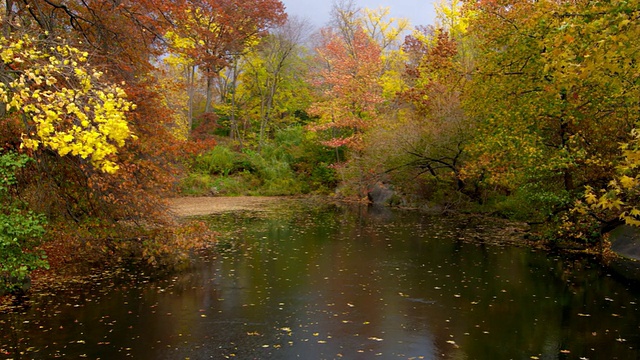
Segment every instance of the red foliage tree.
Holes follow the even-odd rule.
[[[316,125],[312,126],[312,130],[330,132],[330,138],[324,144],[331,147],[347,146],[351,148],[359,148],[362,134],[367,128],[371,122],[375,121],[377,114],[377,105],[382,102],[382,88],[379,80],[383,67],[380,47],[360,29],[357,28],[350,43],[330,29],[323,29],[322,34],[323,43],[317,48],[316,69],[312,73],[311,83],[318,89],[318,100],[311,106],[310,113],[320,118]]]

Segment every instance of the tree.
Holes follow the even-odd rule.
[[[173,173],[178,144],[171,131],[174,119],[159,93],[152,72],[152,62],[160,52],[159,34],[165,34],[167,2],[100,0],[88,2],[8,1],[4,4],[2,20],[3,35],[0,62],[0,110],[0,153],[24,152],[34,159],[22,168],[20,177],[6,200],[8,204],[19,204],[20,214],[40,213],[47,217],[52,240],[43,246],[80,257],[90,251],[104,257],[114,248],[107,246],[110,242],[139,245],[138,249],[158,245],[149,228],[158,229],[168,221],[162,199],[175,181]],[[165,233],[161,240],[175,239],[171,234]]]
[[[461,97],[467,81],[464,55],[460,51],[461,45],[467,41],[467,34],[461,31],[454,37],[449,28],[465,21],[466,14],[449,11],[453,17],[448,21],[438,20],[447,27],[418,27],[407,37],[401,50],[397,56],[402,58],[403,69],[399,72],[397,66],[392,78],[397,86],[384,86],[395,91],[385,91],[390,102],[384,106],[382,119],[377,129],[372,131],[368,137],[370,163],[376,165],[370,167],[376,178],[394,186],[397,192],[421,196],[423,200],[436,201],[442,206],[462,197],[461,192],[468,192],[461,177],[461,171],[467,158],[466,148],[471,138],[471,127],[461,107]]]
[[[558,211],[566,210],[586,185],[598,188],[611,177],[619,160],[618,143],[628,141],[638,108],[637,77],[632,65],[637,61],[637,47],[632,39],[638,35],[637,25],[638,3],[622,1],[584,1],[560,2],[547,0],[534,2],[484,1],[471,4],[477,15],[468,30],[475,36],[479,52],[477,59],[479,71],[474,74],[465,109],[478,125],[472,153],[475,160],[464,170],[467,176],[501,188],[507,193],[529,188],[536,202],[539,215],[548,216]]]
[[[193,127],[196,96],[198,75],[196,71],[196,66],[194,60],[180,53],[171,53],[162,60],[167,65],[168,69],[174,76],[171,80],[163,77],[162,81],[167,85],[167,82],[176,83],[177,88],[181,93],[186,93],[186,97],[181,105],[186,107],[186,134],[187,138]],[[168,41],[175,46],[192,48],[193,44],[189,42],[179,42],[179,39],[173,39],[173,33],[169,31],[165,35]],[[177,95],[178,99],[183,96]]]
[[[395,157],[397,147],[392,141],[399,124],[406,114],[400,106],[397,95],[406,90],[407,85],[403,76],[407,54],[401,46],[399,35],[408,28],[408,20],[389,17],[389,8],[369,9],[358,10],[352,1],[334,5],[332,27],[323,31],[320,45],[316,49],[316,68],[312,72],[311,83],[318,91],[318,97],[310,109],[311,114],[319,117],[312,129],[319,132],[322,143],[335,149],[337,168],[343,180],[341,191],[363,196],[373,184],[386,177],[390,159]]]
[[[471,127],[461,107],[461,95],[466,83],[459,56],[458,47],[459,42],[453,39],[445,29],[436,29],[433,36],[425,46],[424,52],[417,67],[408,72],[410,86],[400,97],[411,106],[412,114],[406,124],[411,130],[406,130],[402,147],[412,158],[406,165],[419,169],[418,175],[428,174],[438,180],[454,181],[457,190],[462,191],[464,186],[460,173],[466,157],[466,148],[471,138]]]
[[[214,80],[222,69],[231,64],[232,60],[236,55],[244,52],[246,48],[266,34],[268,29],[283,22],[286,18],[283,4],[278,0],[180,0],[175,3],[171,15],[174,26],[165,35],[170,45],[171,50],[178,53],[192,61],[192,65],[197,67],[203,72],[206,82],[207,94],[205,108],[205,113],[211,112],[212,96]]]
[[[406,87],[402,77],[406,62],[406,55],[401,45],[401,39],[400,35],[406,31],[409,27],[409,20],[402,18],[394,18],[389,16],[390,12],[390,7],[381,7],[374,10],[367,8],[363,9],[362,23],[362,27],[367,35],[380,47],[382,53],[383,71],[380,77],[380,82],[383,88],[383,97],[386,99],[393,99],[399,92],[403,91]]]
[[[263,39],[247,57],[245,67],[248,73],[244,78],[246,86],[259,101],[259,127],[258,148],[261,149],[265,141],[266,133],[273,122],[274,112],[277,108],[283,106],[284,99],[282,97],[283,89],[293,81],[296,76],[301,77],[300,70],[296,65],[296,60],[300,59],[301,45],[310,32],[310,26],[300,19],[289,19],[287,23],[274,29],[271,34]]]
[[[324,29],[322,33],[324,43],[316,49],[318,66],[312,74],[311,83],[320,91],[319,98],[310,108],[311,113],[320,118],[314,129],[318,131],[327,131],[331,132],[331,138],[324,143],[328,146],[336,148],[343,146],[356,149],[362,145],[362,136],[364,131],[376,117],[376,106],[382,102],[382,90],[378,80],[382,72],[381,52],[379,47],[368,37],[362,29],[356,29],[352,39],[345,40],[330,29]]]

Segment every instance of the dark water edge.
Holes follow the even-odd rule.
[[[200,258],[189,271],[157,280],[143,273],[89,287],[79,287],[33,298],[29,307],[18,313],[0,314],[0,358],[13,359],[87,358],[187,359],[357,359],[388,358],[413,359],[640,359],[640,291],[636,283],[630,282],[585,257],[566,258],[519,247],[494,245],[497,237],[505,236],[504,223],[473,218],[436,217],[409,211],[289,203],[265,213],[237,213],[211,216],[208,221],[221,232],[219,252]]]

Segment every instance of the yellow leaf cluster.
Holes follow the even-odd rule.
[[[116,85],[105,85],[98,81],[102,73],[91,69],[86,62],[89,54],[66,44],[62,44],[43,50],[37,39],[25,35],[20,39],[0,37],[0,58],[7,69],[13,69],[9,73],[11,81],[0,83],[0,100],[6,107],[6,111],[19,113],[27,122],[27,128],[22,137],[22,146],[35,150],[41,147],[46,147],[56,152],[61,156],[72,155],[87,159],[100,170],[109,173],[115,172],[119,168],[112,158],[132,135],[127,122],[126,113],[134,109],[135,105],[126,99],[126,93]]]

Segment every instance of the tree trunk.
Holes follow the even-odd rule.
[[[569,124],[566,120],[565,122],[564,115],[561,119],[560,132],[562,148],[565,149],[565,147],[570,154],[571,152],[569,148],[568,150],[570,137],[569,128]],[[572,171],[568,164],[567,167],[563,172],[563,177],[565,190],[570,191],[575,188],[574,183]]]
[[[261,108],[262,116],[259,138],[259,151],[261,151],[264,143],[264,140],[267,127],[270,121],[272,106],[273,108],[273,99],[275,91],[275,84],[270,90],[265,100],[262,104],[262,110]]]
[[[204,112],[206,113],[210,113],[212,109],[211,108],[213,92],[214,75],[212,74],[210,70],[207,70],[206,75],[206,97],[205,108]]]
[[[236,89],[238,77],[238,72],[237,74],[238,66],[238,59],[236,56],[232,65],[232,72],[230,88],[231,94],[231,101],[230,124],[230,138],[233,140],[238,140],[242,148],[242,140],[240,134],[238,123],[236,116]]]
[[[187,84],[188,90],[187,88],[188,102],[188,112],[187,116],[188,124],[188,135],[190,134],[193,128],[193,106],[195,87],[195,65],[188,65],[186,71]]]

